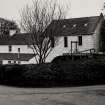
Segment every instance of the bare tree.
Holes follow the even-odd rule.
[[[52,50],[53,49],[51,41],[52,42],[53,40],[53,44],[57,45],[56,44],[57,42],[57,38],[53,37],[54,34],[57,29],[56,28],[54,32],[54,27],[52,32],[51,29],[49,32],[47,29],[48,25],[53,21],[51,20],[57,19],[55,20],[64,19],[66,15],[66,11],[65,11],[67,7],[63,7],[58,4],[52,0],[45,0],[47,1],[41,0],[35,0],[32,2],[32,6],[29,7],[27,4],[22,10],[21,15],[21,25],[24,30],[29,33],[32,33],[30,34],[31,36],[31,44],[27,42],[26,43],[30,45],[30,48],[32,48],[35,55],[35,59],[37,63],[44,63],[47,57]]]

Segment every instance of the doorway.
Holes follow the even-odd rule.
[[[78,42],[76,41],[71,41],[71,55],[73,53],[77,53],[78,51]]]

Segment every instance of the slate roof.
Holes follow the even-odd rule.
[[[64,36],[79,35],[90,35],[94,32],[97,25],[97,24],[100,20],[100,19],[104,18],[103,17],[102,13],[100,16],[93,16],[89,17],[75,18],[67,19],[57,20],[53,20],[51,24],[49,26],[47,30],[49,29],[51,33],[52,30],[53,31],[55,36]]]
[[[35,54],[27,54],[19,53],[21,54],[15,53],[0,53],[0,60],[17,60],[24,61],[28,61],[35,56],[33,55]]]
[[[0,45],[26,45],[31,44],[31,40],[32,40],[30,33],[18,33],[20,34],[16,34],[11,37],[5,38],[0,38]]]
[[[69,36],[74,35],[72,36],[79,35],[92,35],[92,32],[93,34],[95,30],[98,23],[99,23],[100,19],[104,18],[103,17],[102,13],[100,16],[93,16],[89,17],[75,18],[67,19],[57,20],[53,20],[51,23],[47,28],[45,32],[47,32],[49,36],[50,35],[52,31],[53,35],[58,36]],[[20,34],[16,34],[9,38],[0,38],[0,45],[23,45],[32,44],[32,42],[31,33],[18,33]]]

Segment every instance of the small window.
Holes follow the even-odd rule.
[[[68,38],[66,37],[64,37],[64,47],[68,47]]]
[[[82,43],[82,36],[78,36],[78,43],[81,47]]]
[[[74,24],[73,27],[76,27],[78,25]]]
[[[11,61],[8,61],[8,64],[11,64]]]
[[[86,23],[84,24],[85,28],[88,24]]]
[[[21,64],[21,61],[18,61],[18,64]]]
[[[54,37],[52,37],[51,40],[51,46],[53,49],[54,45]]]
[[[14,61],[14,64],[16,64],[16,61]]]
[[[9,52],[13,51],[12,50],[12,46],[10,44],[9,46]]]
[[[20,48],[18,48],[18,52],[20,52]]]

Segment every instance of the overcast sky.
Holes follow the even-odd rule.
[[[63,2],[68,1],[71,3],[71,6],[68,13],[68,18],[71,17],[77,17],[88,16],[99,15],[101,11],[103,4],[105,0],[58,0],[61,1],[65,1]],[[20,20],[19,11],[23,7],[28,3],[28,4],[32,4],[31,3],[32,0],[0,0],[0,17],[8,19],[12,19],[18,21]]]

